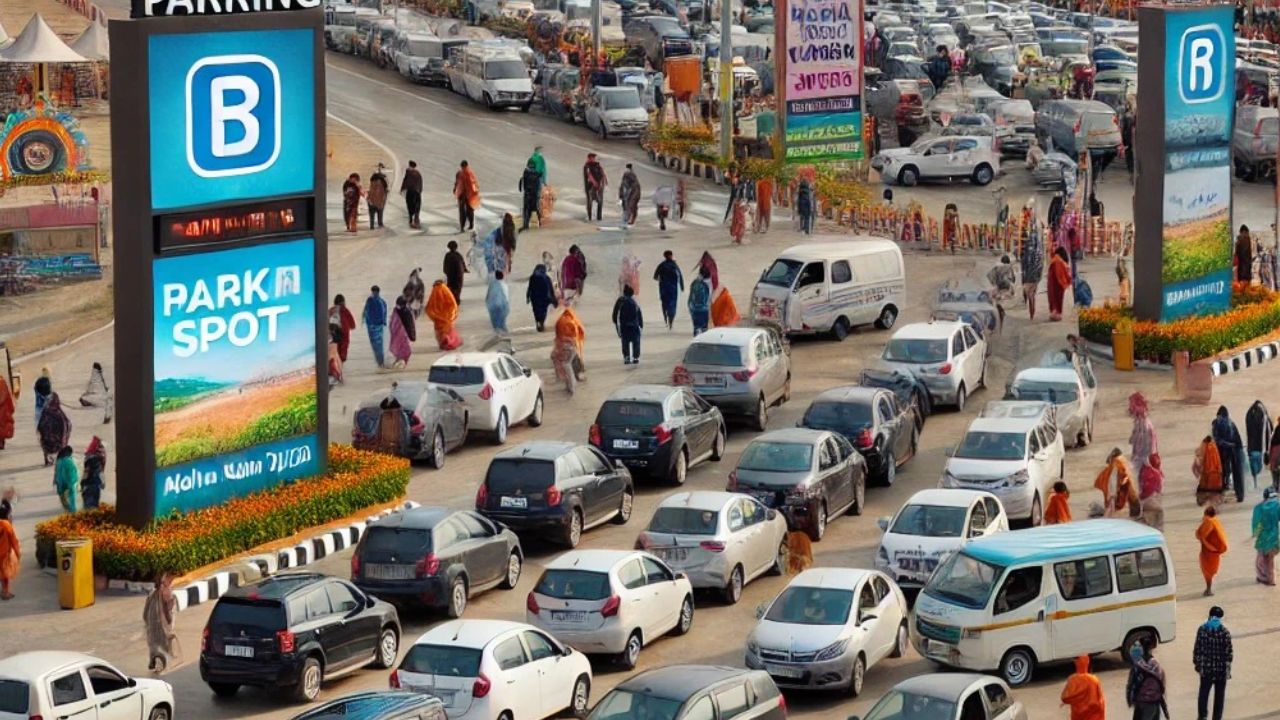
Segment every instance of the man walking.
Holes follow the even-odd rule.
[[[619,195],[623,208],[623,217],[624,225],[634,225],[637,219],[638,209],[641,193],[641,186],[632,164],[628,163],[620,184]]]
[[[366,301],[362,315],[362,321],[366,326],[376,364],[380,368],[384,367],[384,329],[387,325],[388,318],[386,302],[380,297],[380,287],[374,284]]]
[[[382,172],[385,168],[380,162],[376,171],[370,176],[369,185],[366,197],[371,230],[384,227],[383,220],[383,215],[389,192],[389,186],[385,174]]]
[[[664,321],[669,329],[672,329],[677,306],[678,294],[684,290],[684,283],[682,273],[678,265],[674,260],[672,251],[667,249],[664,253],[664,260],[656,268],[653,277],[658,283]]]
[[[941,44],[936,47],[936,54],[928,63],[925,72],[937,91],[942,89],[951,70],[951,62],[949,52],[946,46]]]
[[[1223,624],[1224,610],[1218,606],[1210,608],[1208,620],[1197,629],[1193,652],[1193,665],[1200,678],[1197,707],[1197,720],[1209,720],[1208,703],[1210,691],[1214,693],[1213,720],[1223,720],[1226,683],[1230,676],[1230,670],[1233,659],[1233,646],[1230,632]]]
[[[612,313],[612,319],[622,343],[622,350],[625,364],[638,364],[640,357],[640,343],[643,320],[641,308],[634,299],[634,291],[630,285],[624,285],[623,296],[616,300]]]
[[[423,179],[415,161],[410,160],[401,183],[400,191],[405,197],[409,218],[409,226],[413,229],[420,229],[420,215],[423,184]]]
[[[520,228],[521,232],[529,229],[529,220],[535,213],[538,217],[539,227],[542,223],[542,217],[539,205],[543,182],[543,172],[539,171],[535,160],[530,158],[518,184],[518,189],[522,191],[522,224]]]
[[[458,242],[450,240],[447,244],[447,251],[443,261],[443,271],[445,275],[447,287],[453,296],[456,304],[460,304],[464,280],[463,275],[469,272],[464,257],[458,250]]]
[[[709,321],[711,298],[711,290],[709,282],[710,272],[705,266],[700,266],[696,277],[690,285],[687,304],[690,313],[694,336],[706,331]]]
[[[460,168],[455,176],[454,194],[457,199],[459,217],[460,233],[474,228],[474,212],[480,203],[478,182],[474,172],[470,169],[467,161],[463,160],[460,164]]]
[[[607,184],[607,177],[604,170],[595,153],[588,153],[587,160],[583,168],[583,177],[587,206],[587,221],[591,220],[591,212],[593,201],[596,208],[595,220],[600,221],[602,217],[602,209],[604,193],[604,189]]]

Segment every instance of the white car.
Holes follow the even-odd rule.
[[[1043,507],[1055,482],[1064,478],[1065,454],[1061,435],[1048,417],[1038,419],[978,418],[972,422],[960,443],[949,455],[940,484],[941,488],[962,488],[984,490],[997,496],[1010,519],[1027,520],[1033,526],[1041,525],[1043,517]]]
[[[881,517],[877,523],[884,533],[876,557],[876,567],[895,579],[899,586],[908,589],[921,589],[938,564],[971,539],[1009,530],[1008,519],[997,497],[985,491],[928,489],[915,493],[893,517]]]
[[[563,554],[549,564],[527,599],[526,618],[529,623],[554,635],[558,640],[586,653],[616,655],[620,664],[628,669],[634,668],[643,646],[668,633],[684,635],[692,625],[694,609],[692,584],[683,573],[677,573],[648,552],[617,550],[578,550]]]
[[[883,350],[881,361],[883,367],[910,372],[925,385],[934,404],[953,404],[962,411],[969,395],[980,387],[986,387],[986,343],[969,324],[961,321],[931,321],[906,325],[896,331]]]
[[[767,671],[780,688],[845,690],[855,697],[861,692],[866,670],[886,657],[901,657],[909,646],[907,602],[902,592],[891,579],[879,571],[847,568],[811,568],[796,576],[776,599],[758,610],[759,622],[747,638],[746,667]]]
[[[593,673],[585,656],[535,628],[521,623],[495,620],[454,620],[437,625],[418,638],[390,677],[391,687],[426,693],[441,698],[450,720],[540,720],[569,710],[577,717],[586,716]]]
[[[542,382],[538,374],[506,353],[451,353],[440,357],[431,366],[428,377],[429,382],[448,387],[464,399],[468,412],[468,429],[492,433],[498,445],[505,443],[510,426],[526,420],[531,427],[539,427],[543,421],[543,399]]]
[[[908,148],[894,148],[883,150],[872,163],[880,165],[881,180],[886,183],[897,183],[907,187],[914,186],[921,180],[967,178],[975,185],[986,186],[1000,173],[1000,157],[991,137],[966,135],[923,138]]]
[[[171,720],[176,712],[172,685],[159,679],[129,677],[105,661],[85,654],[59,651],[35,651],[16,654],[0,661],[0,718],[93,718],[99,720]]]
[[[1078,355],[1052,351],[1043,357],[1040,366],[1020,371],[1007,389],[1006,396],[1020,400],[1040,401],[1052,404],[1056,412],[1056,420],[1064,439],[1074,447],[1083,447],[1092,441],[1097,391],[1097,382],[1089,360]]]
[[[601,139],[607,139],[611,137],[638,137],[644,133],[648,126],[649,116],[634,85],[611,87],[600,86],[593,89],[587,103],[584,116],[587,127],[598,133]]]

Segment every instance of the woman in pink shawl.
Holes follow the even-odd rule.
[[[566,302],[573,298],[582,294],[586,274],[585,258],[577,244],[571,246],[561,265],[560,276],[563,298]]]
[[[706,268],[708,271],[713,295],[720,285],[718,275],[718,270],[716,262],[709,252],[704,251],[697,265],[697,269]]]
[[[412,353],[411,343],[416,340],[416,329],[412,313],[408,306],[406,299],[403,295],[397,298],[395,307],[390,319],[390,352],[395,359],[394,367],[399,368],[406,367]]]
[[[1134,467],[1141,468],[1145,466],[1149,457],[1158,454],[1158,445],[1156,433],[1153,425],[1148,418],[1148,403],[1142,393],[1136,392],[1129,397],[1128,413],[1133,419],[1133,425],[1130,438],[1131,448],[1130,458]]]

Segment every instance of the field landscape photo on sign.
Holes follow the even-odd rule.
[[[784,40],[785,158],[793,162],[812,162],[824,160],[853,160],[863,157],[861,107],[862,75],[862,19],[861,0],[793,0],[787,4]]]
[[[154,385],[156,492],[157,515],[212,505],[233,497],[313,473],[318,469],[316,370],[316,305],[313,239],[306,239],[157,259],[154,264]]]

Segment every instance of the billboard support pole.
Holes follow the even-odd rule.
[[[592,56],[592,63],[598,61],[602,46],[602,0],[592,0],[591,5]]]
[[[732,3],[728,0],[720,0],[721,9],[720,26],[720,46],[719,50],[720,66],[719,80],[720,84],[719,100],[720,104],[720,156],[726,164],[732,161],[732,134],[734,123],[733,92]]]

